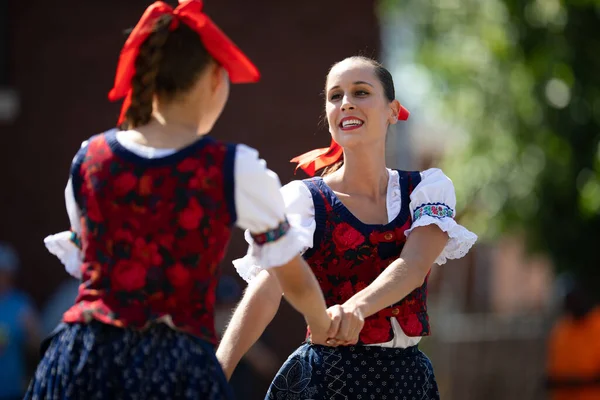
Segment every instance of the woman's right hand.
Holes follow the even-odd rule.
[[[326,344],[334,346],[339,345],[354,345],[358,343],[360,333],[364,325],[364,317],[358,308],[351,307],[348,303],[343,305],[335,305],[329,308],[327,312],[332,321],[330,332],[336,332],[332,335],[330,335]]]

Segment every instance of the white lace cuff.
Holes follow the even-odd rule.
[[[267,243],[261,246],[253,243],[251,235],[247,230],[245,233],[245,239],[250,243],[247,254],[242,258],[233,260],[233,264],[238,274],[248,283],[262,271],[268,269],[286,264],[294,257],[302,253],[308,247],[306,238],[301,229],[291,226],[287,233],[276,241]]]
[[[435,261],[436,264],[441,265],[445,264],[448,259],[459,259],[466,255],[477,239],[476,235],[457,223],[455,220],[449,217],[434,217],[424,214],[414,221],[410,229],[405,231],[405,235],[408,236],[412,230],[418,227],[433,224],[437,225],[441,229],[448,234],[449,239],[445,247],[442,252]]]
[[[81,271],[80,269],[82,261],[82,256],[81,251],[77,245],[73,240],[73,233],[70,231],[65,231],[52,235],[50,235],[44,239],[45,245],[49,252],[57,257],[63,264],[67,272],[74,277],[80,279],[81,277]]]

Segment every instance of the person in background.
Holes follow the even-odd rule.
[[[0,400],[22,399],[27,382],[26,362],[30,354],[37,354],[40,337],[40,331],[36,312],[28,296],[14,287],[14,279],[19,267],[19,258],[14,248],[9,244],[0,242]]]
[[[591,294],[590,290],[579,280],[575,279],[570,282],[563,301],[563,315],[558,319],[551,332],[548,345],[548,356],[546,372],[546,387],[552,400],[593,400],[600,399],[600,307]]]

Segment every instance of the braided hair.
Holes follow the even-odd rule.
[[[179,23],[176,29],[170,30],[173,19],[173,15],[163,15],[157,19],[152,32],[140,47],[138,55],[135,61],[135,73],[132,79],[132,90],[131,103],[125,115],[125,119],[120,129],[132,129],[149,123],[152,117],[154,96],[158,95],[166,99],[171,99],[191,88],[200,74],[204,71],[213,59],[204,46],[199,35],[184,23]]]

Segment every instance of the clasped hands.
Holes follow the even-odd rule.
[[[324,345],[334,347],[338,346],[353,345],[357,344],[359,336],[364,324],[364,318],[359,309],[345,303],[342,305],[335,305],[327,309],[327,313],[331,321],[330,325],[328,329],[314,329],[310,326],[311,334],[310,340],[314,344]]]

